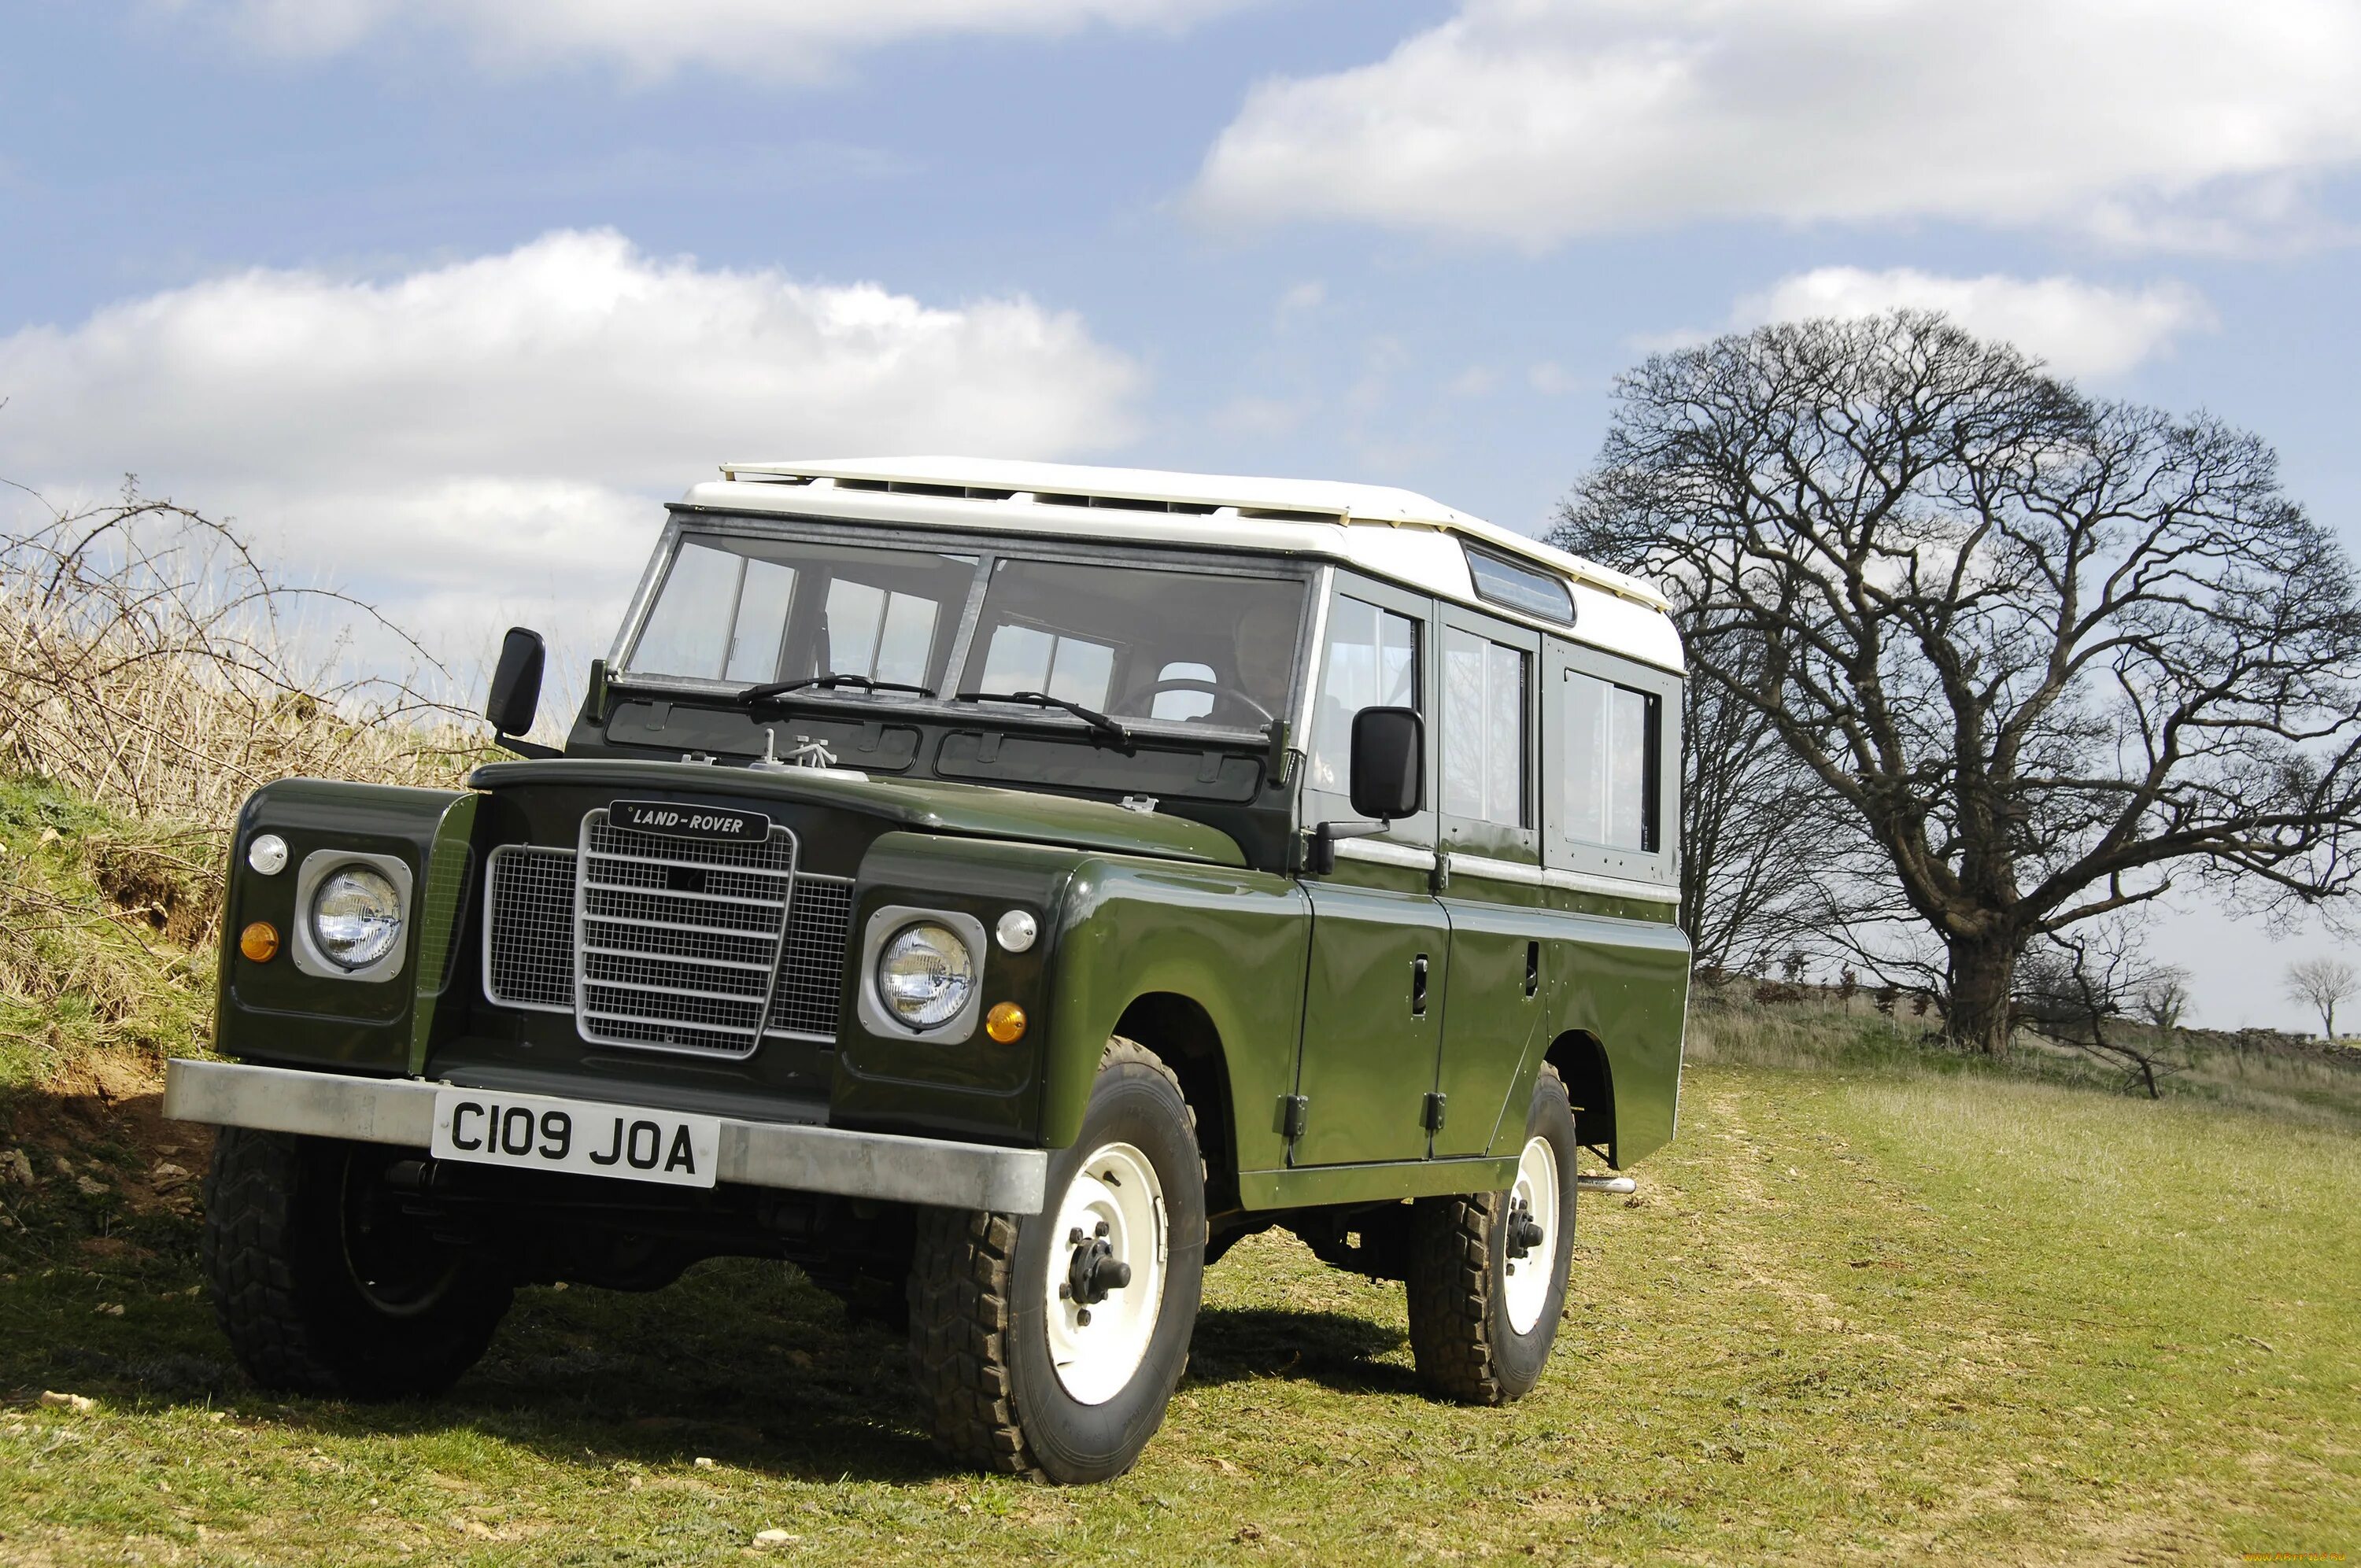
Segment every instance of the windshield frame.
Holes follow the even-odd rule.
[[[1275,712],[1300,746],[1301,714],[1312,672],[1314,641],[1323,619],[1326,564],[1297,556],[906,526],[702,511],[675,507],[644,569],[607,656],[609,683],[618,688],[701,701],[729,701],[755,683],[632,671],[624,657],[636,647],[683,539],[699,536],[871,547],[976,558],[969,592],[953,622],[943,690],[929,699],[908,693],[808,688],[778,697],[779,704],[976,725],[979,721],[1084,737],[1091,727],[1061,710],[952,699],[982,677],[978,637],[996,561],[1009,559],[1081,565],[1108,565],[1297,583],[1305,594],[1283,697]],[[1265,729],[1126,715],[1119,721],[1135,735],[1158,740],[1266,748],[1271,740]]]

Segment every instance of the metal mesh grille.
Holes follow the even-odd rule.
[[[577,951],[577,1019],[586,1039],[727,1055],[748,1055],[758,1043],[787,929],[796,847],[794,837],[779,828],[760,843],[715,842],[647,833],[614,826],[602,809],[585,816],[582,828],[580,939]]]
[[[577,956],[597,1040],[737,1056],[752,1051],[751,1023],[767,988],[770,1000],[764,1033],[834,1040],[853,901],[851,879],[794,873],[784,944],[779,938],[776,894],[759,903],[686,896],[648,874],[648,861],[615,861],[592,850],[579,926],[574,911],[579,858],[572,851],[510,845],[490,855],[485,974],[487,997],[499,1004],[575,1013]],[[657,872],[701,871],[709,894],[715,875],[774,889],[782,884],[778,869],[748,867],[745,850],[779,854],[769,845],[709,846],[740,853],[717,868],[679,853],[683,841],[612,828],[598,843],[662,846]]]
[[[849,938],[853,891],[851,880],[806,874],[796,878],[788,934],[767,1025],[771,1031],[835,1039],[839,1019],[839,996]]]
[[[489,860],[485,989],[489,1000],[504,1005],[572,1011],[574,999],[574,919],[576,856],[572,852],[525,846],[504,846],[493,850]]]

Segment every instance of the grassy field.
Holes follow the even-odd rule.
[[[487,1362],[444,1403],[374,1409],[264,1398],[230,1369],[197,1285],[186,1187],[164,1165],[196,1162],[141,1097],[7,1102],[39,1182],[0,1188],[17,1227],[0,1237],[0,1562],[655,1563],[758,1556],[795,1562],[1421,1562],[1498,1558],[1577,1562],[2220,1562],[2252,1552],[2361,1552],[2361,1147],[2351,1135],[2189,1100],[2157,1105],[2059,1085],[1898,1067],[1744,1066],[1723,1058],[1691,1068],[1676,1145],[1640,1168],[1641,1194],[1585,1208],[1574,1291],[1552,1373],[1532,1398],[1504,1411],[1439,1407],[1413,1389],[1399,1289],[1332,1274],[1287,1239],[1250,1240],[1213,1270],[1191,1373],[1143,1465],[1116,1485],[1072,1492],[945,1473],[904,1418],[900,1345],[777,1266],[708,1265],[665,1294],[530,1290]],[[93,1400],[86,1410],[41,1405],[48,1389]]]

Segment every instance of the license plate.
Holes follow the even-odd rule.
[[[445,1088],[437,1092],[432,1144],[434,1157],[517,1168],[571,1173],[706,1188],[715,1186],[720,1123],[713,1117],[530,1095]]]
[[[635,800],[615,800],[609,806],[609,821],[620,827],[671,837],[732,842],[763,842],[770,837],[772,821],[765,814],[730,808]]]

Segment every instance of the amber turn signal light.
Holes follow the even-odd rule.
[[[274,927],[267,922],[257,921],[245,927],[239,938],[239,950],[248,959],[257,962],[267,962],[275,956],[280,947],[280,937]]]
[[[1024,1010],[1015,1003],[1002,1002],[990,1009],[985,1021],[985,1032],[995,1042],[1005,1044],[1015,1043],[1024,1036],[1027,1022]]]

